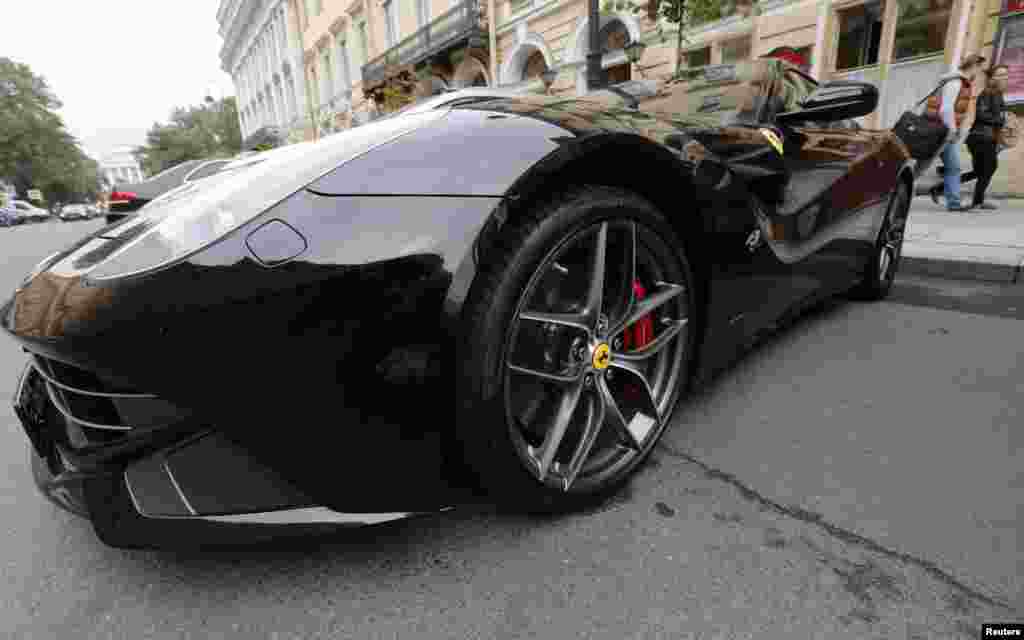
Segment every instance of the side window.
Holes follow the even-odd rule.
[[[190,182],[195,181],[217,173],[228,161],[223,161],[211,162],[203,165],[188,177],[186,181]]]

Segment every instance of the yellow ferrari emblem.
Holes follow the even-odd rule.
[[[600,370],[606,369],[610,363],[610,349],[607,343],[601,343],[594,350],[592,362],[595,369]]]
[[[773,131],[769,129],[760,129],[760,133],[764,136],[776,151],[781,155],[783,155],[784,151],[783,143],[779,136]]]

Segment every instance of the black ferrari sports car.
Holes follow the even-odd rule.
[[[119,185],[109,194],[108,211],[105,221],[110,224],[128,217],[154,199],[165,193],[182,185],[214,174],[232,161],[229,159],[214,159],[210,160],[190,160],[182,162],[140,182]]]
[[[130,218],[98,231],[37,265],[0,310],[3,327],[29,354],[13,405],[28,437],[37,485],[56,504],[90,518],[101,541],[119,547],[167,547],[238,534],[275,535],[281,525],[364,525],[453,508],[467,487],[505,507],[538,513],[575,509],[616,492],[653,450],[684,393],[730,363],[762,333],[825,298],[848,293],[871,300],[886,296],[898,267],[913,178],[907,149],[890,132],[860,129],[851,121],[876,109],[879,94],[872,85],[844,82],[818,86],[794,66],[765,60],[691,70],[644,97],[621,86],[574,99],[473,89],[444,94],[372,123],[312,142],[283,147],[155,199]]]

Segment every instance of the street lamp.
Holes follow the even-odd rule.
[[[632,64],[637,65],[637,69],[641,76],[645,77],[642,68],[639,64],[647,45],[639,41],[632,41],[623,49],[627,57]]]

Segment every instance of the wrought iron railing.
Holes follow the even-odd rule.
[[[384,79],[388,68],[394,65],[415,64],[449,47],[468,35],[472,35],[480,26],[481,0],[463,0],[449,10],[362,67],[362,76],[364,85],[379,82]]]

